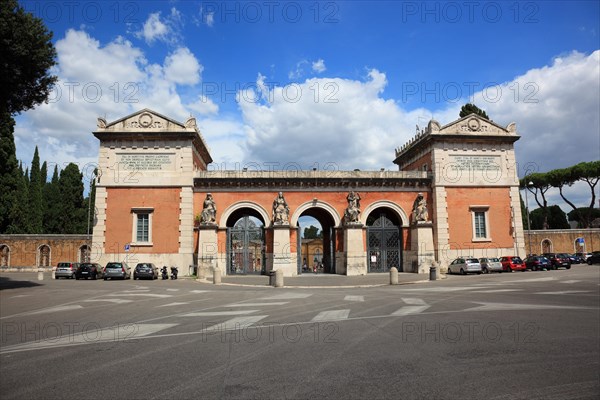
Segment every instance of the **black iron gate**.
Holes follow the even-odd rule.
[[[264,229],[253,222],[249,216],[244,216],[236,222],[232,228],[228,228],[227,243],[227,266],[229,274],[265,274],[265,268],[264,235]]]
[[[402,256],[401,252],[402,244],[402,239],[400,227],[395,225],[386,213],[382,213],[374,220],[373,224],[367,227],[368,243],[368,272],[388,272],[392,267],[396,267],[398,271],[402,271]]]

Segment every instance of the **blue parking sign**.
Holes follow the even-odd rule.
[[[130,244],[126,244],[124,247],[124,248],[127,253],[130,249]]]

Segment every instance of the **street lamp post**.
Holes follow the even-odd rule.
[[[525,189],[526,191],[526,210],[527,218],[528,238],[528,247],[529,247],[528,251],[528,255],[531,255],[531,245],[530,218],[528,202],[528,191],[529,191],[528,187],[534,184],[531,182],[532,181],[528,182]]]

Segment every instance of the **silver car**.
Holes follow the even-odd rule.
[[[108,262],[104,270],[103,280],[116,278],[123,279],[123,280],[131,278],[131,274],[130,267],[124,262]]]
[[[58,262],[55,272],[55,278],[62,278],[60,277],[74,279],[76,276],[76,272],[79,266],[79,263],[69,262]]]
[[[485,274],[493,272],[502,272],[502,265],[499,259],[500,258],[480,258],[479,261],[481,265],[482,271]]]
[[[480,264],[478,259],[474,258],[467,258],[459,257],[453,261],[448,267],[448,274],[455,273],[459,273],[463,275],[469,273],[474,273],[481,274],[482,270],[481,264]]]

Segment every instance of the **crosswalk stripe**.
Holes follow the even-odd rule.
[[[413,314],[417,314],[422,312],[430,307],[429,305],[414,305],[410,306],[406,306],[402,307],[396,311],[391,314],[393,316],[401,316]]]
[[[364,302],[364,296],[356,295],[348,295],[343,299],[346,301],[351,301]]]
[[[64,306],[58,306],[44,309],[36,311],[28,312],[27,312],[22,315],[34,315],[47,313],[51,313],[65,311],[69,311],[83,308],[83,306],[79,305],[66,305]]]
[[[197,294],[209,292],[208,290],[191,290],[190,293],[195,293]]]
[[[523,291],[520,289],[492,289],[488,290],[480,290],[474,291],[471,293],[495,293],[506,292]]]
[[[227,311],[195,312],[189,313],[181,315],[184,317],[189,317],[220,316],[242,315],[254,313],[259,310],[237,310],[235,311]]]
[[[290,303],[288,302],[256,302],[252,303],[235,303],[226,305],[225,307],[258,307],[263,306],[280,305],[284,305]]]
[[[267,315],[256,315],[258,316],[253,316],[239,317],[228,320],[218,324],[213,325],[203,330],[205,331],[215,331],[222,330],[241,329],[250,326],[259,321],[269,316]]]
[[[560,282],[566,284],[571,284],[576,283],[581,281],[579,280],[568,280]]]
[[[88,300],[84,300],[84,302],[109,302],[117,304],[124,304],[128,303],[133,302],[133,300],[119,299],[86,299]]]
[[[306,298],[312,296],[312,294],[308,293],[295,293],[291,292],[289,293],[283,293],[276,295],[261,298],[261,299],[266,300],[278,300],[295,299]]]
[[[174,303],[170,303],[157,306],[158,307],[167,307],[174,306],[190,304],[187,302],[172,302]]]
[[[414,305],[426,305],[425,301],[419,298],[402,298],[402,301],[407,304]]]
[[[121,293],[117,294],[108,294],[105,296],[145,296],[159,298],[166,298],[173,297],[173,295],[162,294],[142,293]]]
[[[341,310],[335,310],[323,311],[318,314],[311,320],[312,322],[325,321],[331,321],[347,319],[349,315],[350,309],[343,309]]]
[[[175,291],[179,291],[181,289],[165,289],[168,291],[175,292]]]
[[[564,291],[544,292],[537,292],[534,294],[553,295],[574,294],[579,293],[589,293],[589,291],[584,291],[572,290],[570,291]]]
[[[106,342],[133,339],[137,337],[147,336],[156,332],[162,330],[178,325],[179,324],[120,324],[122,325],[113,326],[96,330],[91,330],[78,334],[73,334],[52,338],[2,347],[0,354],[22,351],[49,348],[53,348],[84,344]]]

